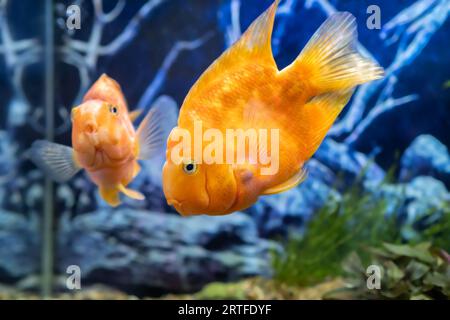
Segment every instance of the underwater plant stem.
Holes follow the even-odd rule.
[[[52,293],[53,267],[53,210],[53,182],[48,178],[45,179],[44,214],[42,232],[41,265],[41,295],[45,298],[49,297]],[[54,74],[53,56],[54,48],[54,37],[53,30],[54,26],[53,11],[53,0],[46,0],[45,5],[46,24],[45,31],[45,40],[46,44],[45,59],[45,87],[46,125],[45,136],[48,141],[54,141],[54,105],[53,96]]]

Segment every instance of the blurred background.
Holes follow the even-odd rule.
[[[70,146],[70,109],[78,104],[89,87],[104,72],[119,82],[131,109],[149,110],[159,100],[175,108],[180,107],[187,92],[204,70],[245,31],[249,24],[271,4],[271,0],[40,0],[1,0],[0,7],[0,298],[53,297],[90,299],[113,298],[313,298],[429,299],[450,297],[450,154],[450,44],[448,40],[450,25],[450,2],[446,0],[282,0],[277,13],[272,42],[274,56],[280,69],[292,62],[320,24],[334,11],[349,11],[357,18],[359,38],[358,49],[385,68],[386,78],[359,87],[319,150],[308,164],[309,178],[298,187],[282,194],[263,197],[248,210],[221,217],[200,216],[183,218],[166,204],[161,188],[160,173],[163,159],[143,163],[143,169],[133,185],[147,196],[144,202],[130,200],[113,210],[99,198],[96,187],[81,173],[65,184],[51,184],[29,160],[27,150],[35,139],[48,139]],[[371,290],[366,287],[366,267],[373,264],[383,269],[382,290]],[[70,4],[80,7],[80,29],[69,30],[66,24]],[[73,270],[81,270],[80,290]],[[380,28],[369,28],[377,18],[379,12]]]

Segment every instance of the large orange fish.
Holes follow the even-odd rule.
[[[164,152],[168,135],[175,122],[168,111],[161,104],[153,106],[150,111],[142,121],[136,132],[131,121],[138,116],[138,112],[129,113],[125,99],[118,83],[106,75],[102,75],[93,85],[85,96],[81,105],[72,109],[72,144],[73,148],[66,146],[42,140],[35,141],[30,149],[32,161],[52,178],[59,182],[67,181],[76,174],[79,170],[84,169],[92,181],[98,186],[101,197],[111,206],[116,206],[121,203],[119,193],[138,200],[143,200],[144,196],[139,192],[126,187],[141,170],[137,160],[150,158]]]
[[[349,100],[356,86],[382,77],[384,71],[375,62],[361,56],[355,49],[357,36],[355,19],[350,13],[342,12],[330,16],[313,36],[293,63],[282,70],[278,70],[271,51],[271,37],[278,0],[254,22],[236,43],[225,52],[204,72],[191,89],[184,101],[179,114],[178,125],[170,134],[163,173],[163,187],[168,203],[183,215],[200,214],[221,215],[248,208],[262,195],[278,193],[297,186],[305,177],[304,164],[316,151],[336,118]],[[229,129],[279,129],[279,150],[267,150],[268,154],[279,153],[279,171],[270,175],[262,175],[260,170],[263,165],[246,156],[247,163],[209,163],[196,159],[184,149],[180,153],[182,161],[174,161],[172,151],[179,146],[182,131],[194,132],[196,122],[201,122],[204,130],[215,128],[224,134]],[[259,146],[260,151],[265,148]]]

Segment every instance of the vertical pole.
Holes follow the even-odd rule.
[[[54,210],[53,187],[52,181],[47,177],[45,180],[44,205],[44,213],[42,231],[41,264],[41,271],[42,275],[41,282],[41,293],[44,298],[50,297],[52,293],[53,273],[53,256],[54,252],[53,217]],[[53,97],[54,85],[54,29],[53,0],[46,0],[45,3],[45,68],[45,117],[46,127],[45,138],[49,141],[54,141],[54,101]]]

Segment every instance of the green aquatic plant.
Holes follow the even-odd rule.
[[[432,243],[434,247],[440,248],[450,253],[450,203],[443,203],[442,214],[437,214],[434,212],[430,212],[428,215],[421,219],[423,224],[425,225],[424,229],[421,233],[417,238],[418,240],[413,242],[428,241]]]
[[[275,280],[293,285],[308,286],[322,281],[329,277],[335,277],[343,274],[340,262],[354,250],[364,256],[364,248],[378,245],[385,241],[394,242],[399,242],[401,238],[399,230],[396,224],[396,217],[385,217],[386,207],[385,200],[374,200],[370,194],[364,194],[355,182],[355,186],[345,193],[339,201],[331,201],[320,210],[309,223],[304,234],[300,237],[291,236],[286,245],[284,253],[274,255],[273,261],[274,275]]]
[[[224,283],[214,282],[206,286],[199,292],[195,296],[196,299],[214,300],[215,299],[235,299],[240,300],[246,298],[245,290],[246,290],[245,282],[228,283]]]
[[[450,87],[450,80],[446,80],[448,81],[444,82],[443,87],[445,89],[449,89]]]
[[[406,189],[399,194],[394,202],[389,202],[389,197],[377,196],[372,193],[362,191],[361,180],[365,173],[365,168],[356,179],[352,187],[344,193],[340,199],[333,198],[321,209],[316,213],[300,236],[291,234],[286,243],[284,252],[274,253],[273,258],[274,280],[291,285],[310,286],[327,279],[343,275],[342,262],[350,253],[354,252],[361,258],[363,263],[368,263],[371,257],[366,248],[379,247],[385,242],[397,244],[403,243],[416,244],[423,242],[430,242],[436,247],[450,252],[450,203],[443,203],[437,208],[432,206],[427,214],[421,216],[412,222],[402,221],[402,217],[398,213],[402,211],[407,201]],[[395,183],[396,169],[395,164],[387,172],[384,179],[375,189],[380,189]]]
[[[379,248],[372,248],[368,250],[372,254],[370,264],[380,268],[379,281],[379,286],[372,287],[367,285],[368,278],[366,266],[359,255],[355,253],[351,254],[343,263],[343,267],[347,274],[346,287],[329,292],[323,297],[329,299],[403,299],[450,299],[450,256],[444,250],[434,248],[428,241],[414,245],[398,245],[385,243]]]

